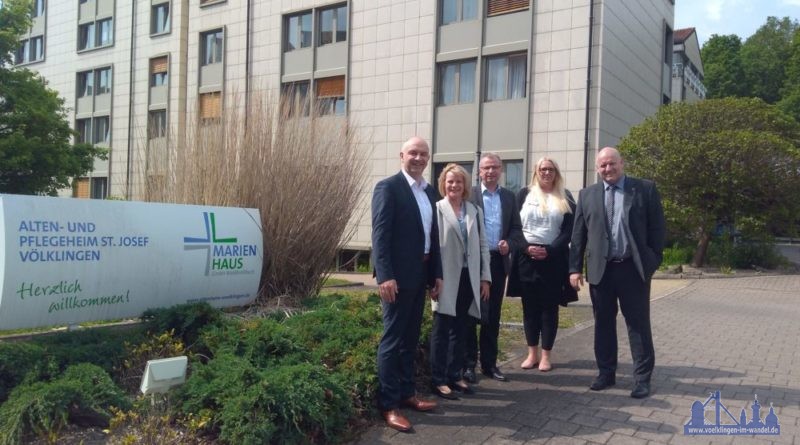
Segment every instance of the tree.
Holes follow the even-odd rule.
[[[791,54],[785,69],[786,73],[786,77],[782,91],[782,99],[778,102],[778,106],[786,113],[791,115],[800,123],[800,27],[794,33],[791,49]]]
[[[704,83],[708,91],[708,98],[741,97],[746,95],[746,84],[740,54],[742,44],[740,38],[735,35],[720,35],[714,34],[702,47],[701,54],[704,70]]]
[[[662,107],[657,114],[631,130],[619,145],[626,160],[626,168],[631,174],[651,178],[656,181],[662,194],[669,230],[672,235],[685,234],[697,242],[692,264],[699,266],[704,263],[709,242],[718,224],[727,224],[746,234],[765,234],[776,230],[795,231],[800,209],[800,125],[777,108],[758,99],[726,98],[687,103],[675,103]]]
[[[45,81],[38,75],[26,69],[8,68],[11,52],[18,44],[18,37],[29,25],[30,3],[26,0],[6,0],[0,10],[0,192],[4,193],[56,195],[58,189],[69,187],[71,177],[82,176],[92,168],[94,157],[104,158],[106,150],[86,144],[71,144],[70,140],[75,134],[69,127],[64,101],[55,91],[48,89]]]
[[[775,17],[768,17],[767,22],[748,38],[742,46],[740,54],[742,65],[744,69],[746,84],[749,91],[749,96],[758,97],[769,103],[775,103],[781,99],[781,89],[786,78],[785,67],[791,53],[791,44],[794,33],[800,26],[797,21],[786,17],[779,19]]]

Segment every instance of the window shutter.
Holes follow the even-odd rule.
[[[519,10],[527,9],[529,6],[530,0],[489,0],[487,15],[489,16],[496,15]]]
[[[343,97],[345,94],[345,76],[339,76],[337,77],[325,78],[316,80],[317,92],[317,98],[334,97]]]
[[[88,199],[90,196],[90,183],[89,178],[75,178],[73,185],[73,197],[78,198]]]
[[[209,93],[200,94],[199,108],[201,119],[211,119],[220,118],[221,114],[221,93],[217,92]]]
[[[162,57],[154,58],[150,60],[150,66],[151,74],[162,73],[168,73],[168,59],[167,55]]]

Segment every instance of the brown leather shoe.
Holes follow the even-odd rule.
[[[409,420],[401,414],[399,410],[393,409],[394,410],[384,411],[382,414],[386,422],[389,427],[402,432],[406,432],[410,430],[412,426]]]
[[[430,411],[434,409],[438,406],[436,402],[424,400],[419,398],[416,395],[402,401],[402,405],[409,407],[417,411],[423,412]]]

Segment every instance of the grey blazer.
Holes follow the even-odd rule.
[[[665,239],[665,222],[661,200],[655,185],[652,181],[626,176],[624,190],[624,210],[622,214],[622,224],[631,246],[632,258],[640,277],[644,281],[648,282],[661,263]],[[587,279],[590,284],[597,285],[602,279],[608,259],[609,241],[604,203],[605,197],[604,183],[601,181],[582,190],[579,195],[571,241],[569,264],[569,273],[582,273],[584,262],[584,252],[587,263]]]
[[[473,300],[468,313],[475,318],[480,318],[480,281],[491,282],[490,257],[485,238],[485,230],[482,211],[470,202],[465,202],[466,212],[465,219],[467,227],[467,245],[465,246],[460,227],[455,213],[446,198],[436,202],[436,213],[438,224],[441,257],[443,273],[443,285],[437,301],[432,301],[432,310],[443,314],[456,316],[456,304],[461,274],[463,267],[465,249],[467,254],[467,262],[471,286],[473,293]]]

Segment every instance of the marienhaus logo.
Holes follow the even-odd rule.
[[[245,257],[257,256],[257,246],[252,244],[239,244],[237,237],[222,238],[217,236],[217,226],[214,212],[203,212],[205,231],[205,237],[184,237],[184,250],[205,250],[207,258],[205,270],[205,276],[210,275],[244,273]]]

